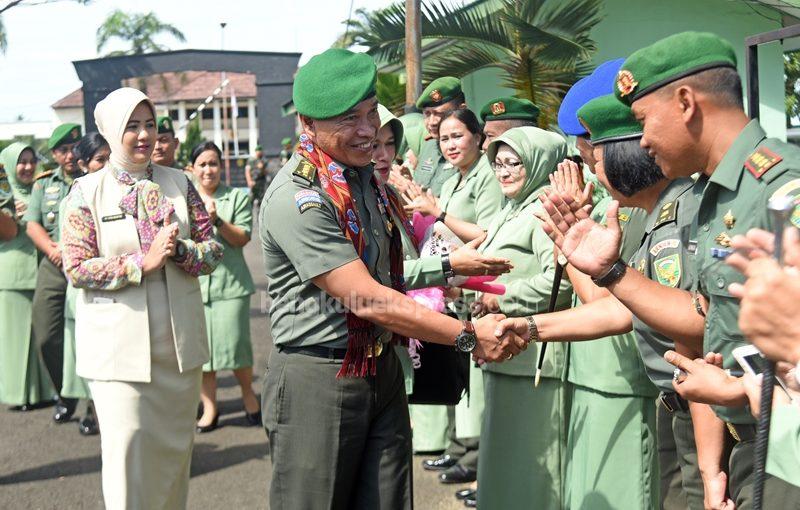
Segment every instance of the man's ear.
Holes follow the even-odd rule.
[[[310,134],[315,134],[315,129],[314,120],[306,116],[298,114],[299,121],[304,131]]]
[[[683,85],[675,89],[675,99],[681,111],[681,117],[687,125],[697,113],[697,100],[695,91],[689,85]]]

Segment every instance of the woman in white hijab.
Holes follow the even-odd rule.
[[[89,381],[101,432],[103,494],[108,509],[185,509],[202,366],[208,359],[205,323],[196,319],[204,314],[197,275],[211,273],[222,256],[222,246],[213,239],[212,225],[197,192],[180,171],[152,164],[150,158],[156,138],[155,107],[141,91],[123,87],[109,94],[95,109],[95,122],[111,148],[110,160],[104,169],[77,180],[68,197],[61,229],[65,273],[79,292],[76,305],[76,372]]]

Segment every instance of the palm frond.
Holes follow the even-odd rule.
[[[484,44],[491,44],[509,49],[513,49],[513,40],[500,17],[483,6],[472,8],[466,8],[442,1],[438,3],[432,2],[426,2],[421,5],[422,17],[422,39],[457,39],[461,41],[471,41]]]
[[[459,41],[447,46],[430,57],[423,61],[423,82],[427,83],[438,77],[446,75],[460,78],[478,70],[490,67],[502,67],[504,62],[515,57],[513,52],[494,45],[480,44]]]
[[[404,58],[405,32],[405,9],[403,4],[397,3],[383,9],[377,10],[367,15],[364,20],[352,28],[352,34],[354,43],[368,48],[368,53],[377,58],[389,61],[396,61]]]

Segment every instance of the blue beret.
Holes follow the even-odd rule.
[[[588,102],[595,98],[613,93],[616,76],[624,61],[622,58],[608,61],[600,65],[589,75],[576,82],[565,95],[558,112],[558,126],[565,134],[575,136],[584,136],[588,134],[585,128],[578,120],[577,111]]]

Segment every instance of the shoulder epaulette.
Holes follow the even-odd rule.
[[[296,168],[292,172],[293,178],[297,183],[297,178],[301,179],[303,184],[312,184],[315,180],[317,169],[315,165],[306,159],[300,159]]]
[[[749,156],[745,163],[745,167],[756,179],[760,179],[766,172],[783,160],[783,157],[764,146],[760,147]]]
[[[54,173],[53,169],[48,171],[45,171],[41,173],[37,176],[36,175],[35,180],[38,180],[47,177],[52,176]]]
[[[675,201],[668,202],[662,205],[657,218],[653,227],[656,228],[666,223],[672,222],[676,220],[677,216],[677,212],[678,200],[673,200]]]

